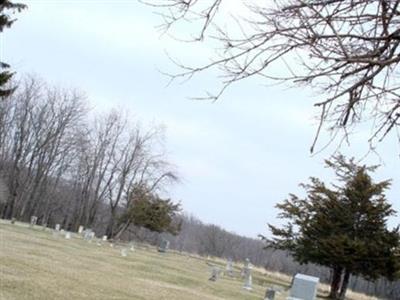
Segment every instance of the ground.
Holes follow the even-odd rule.
[[[158,253],[155,248],[137,244],[135,251],[128,250],[128,257],[121,257],[121,249],[128,246],[121,244],[111,247],[109,242],[102,242],[100,246],[96,241],[90,243],[84,240],[77,234],[73,234],[71,239],[67,240],[62,234],[54,235],[53,230],[36,226],[32,228],[23,223],[12,224],[8,221],[0,220],[0,300],[27,299],[31,300],[64,299],[94,299],[98,300],[125,299],[189,300],[196,299],[208,300],[227,299],[263,299],[267,287],[274,286],[283,290],[275,299],[286,299],[290,278],[267,272],[257,268],[253,271],[253,291],[247,291],[243,289],[244,280],[240,277],[240,265],[236,264],[235,277],[222,276],[217,282],[208,281],[211,274],[211,265],[218,263],[223,271],[226,262],[218,259],[209,259],[172,251],[165,254]],[[326,292],[321,290],[318,296],[323,296]],[[368,298],[355,296],[354,299],[366,299]]]

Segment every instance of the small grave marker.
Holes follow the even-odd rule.
[[[60,228],[60,224],[56,224],[55,226],[55,230],[58,231],[60,231],[61,227]]]
[[[93,238],[95,237],[95,233],[90,229],[87,229],[83,231],[84,240],[89,241],[87,242],[91,243]]]
[[[123,257],[127,257],[128,253],[128,250],[126,248],[122,248],[121,251],[121,256]]]
[[[65,239],[71,239],[71,233],[70,232],[66,232],[65,237]]]
[[[276,290],[275,290],[272,288],[268,288],[266,291],[265,295],[264,300],[274,300],[275,298]]]
[[[78,229],[78,234],[82,234],[84,230],[84,228],[81,224]]]
[[[218,267],[214,266],[213,268],[212,266],[211,273],[211,277],[208,279],[211,281],[215,281],[213,282],[217,281],[219,274],[220,271]]]

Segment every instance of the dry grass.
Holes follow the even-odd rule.
[[[73,235],[71,240],[66,240],[62,235],[54,236],[52,230],[44,230],[40,227],[30,228],[25,224],[19,223],[12,225],[6,221],[0,221],[0,299],[8,300],[15,299],[97,299],[158,299],[190,300],[195,299],[209,300],[226,299],[262,299],[267,286],[275,286],[284,290],[288,287],[290,278],[277,274],[267,273],[261,269],[254,269],[253,274],[254,289],[250,292],[242,289],[243,281],[239,276],[234,278],[223,277],[216,282],[207,281],[210,274],[210,262],[201,257],[172,252],[162,255],[153,248],[137,249],[123,258],[120,253],[122,245],[111,247],[108,241],[100,246],[95,242],[89,243],[77,235]],[[224,267],[225,261],[212,258],[212,263]],[[276,299],[286,299],[288,291],[282,291]]]

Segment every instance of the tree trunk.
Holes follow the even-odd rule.
[[[110,240],[111,239],[114,237],[114,228],[115,224],[114,219],[115,218],[113,213],[112,213],[109,220],[106,230],[106,234]]]
[[[340,292],[339,297],[340,300],[344,300],[345,298],[345,296],[348,286],[351,273],[350,272],[348,269],[346,269],[344,275],[344,277],[342,283]]]
[[[130,225],[130,221],[129,221],[121,226],[120,227],[114,237],[115,239],[119,239],[122,234],[127,230]]]
[[[330,291],[329,298],[332,299],[339,299],[339,291],[341,280],[342,274],[342,270],[344,270],[340,267],[334,267],[333,270],[333,274],[331,283],[330,287]]]

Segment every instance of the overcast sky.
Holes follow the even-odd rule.
[[[27,2],[29,9],[18,15],[18,21],[1,36],[1,60],[10,63],[19,74],[35,73],[50,83],[79,89],[85,92],[94,110],[105,111],[114,107],[129,111],[144,124],[164,124],[166,128],[166,147],[171,161],[177,166],[183,182],[171,190],[171,197],[182,202],[184,210],[195,215],[205,222],[217,224],[228,230],[252,237],[267,233],[267,223],[279,223],[274,205],[285,198],[290,192],[301,193],[298,183],[306,181],[309,176],[317,176],[327,181],[332,179],[331,173],[323,165],[323,160],[333,153],[332,147],[312,157],[308,152],[316,129],[311,98],[316,96],[307,90],[265,86],[265,82],[256,79],[240,83],[232,88],[216,103],[188,100],[188,96],[200,96],[205,90],[217,88],[217,81],[213,74],[204,74],[184,84],[173,84],[167,87],[168,79],[158,71],[173,72],[177,70],[167,57],[166,52],[188,64],[195,64],[206,60],[213,49],[205,45],[187,45],[160,34],[156,27],[162,20],[150,9],[133,0],[93,1],[32,0]],[[387,197],[396,210],[400,211],[400,149],[393,136],[379,147],[380,158],[371,153],[363,162],[384,164],[376,173],[375,179],[393,178],[393,185]],[[361,158],[366,152],[366,145],[362,143],[368,133],[359,131],[353,136],[351,145],[342,147],[341,151],[346,155]],[[400,219],[398,215],[390,221],[391,226],[398,224]],[[324,133],[323,140],[329,137]]]

